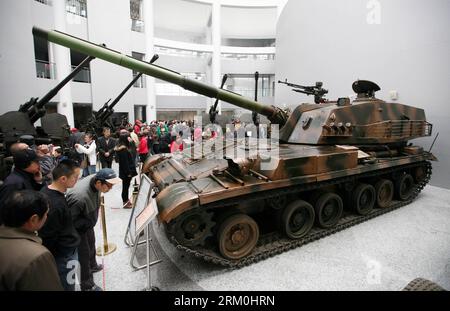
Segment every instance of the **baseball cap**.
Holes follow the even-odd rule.
[[[118,177],[117,176],[114,170],[110,168],[105,168],[98,171],[95,176],[97,180],[101,180],[109,183],[114,185],[120,183],[122,180]]]
[[[24,169],[28,167],[31,163],[32,162],[39,162],[39,160],[38,156],[35,151],[30,148],[25,149],[19,150],[13,153],[13,157],[14,163],[15,166],[21,169]]]

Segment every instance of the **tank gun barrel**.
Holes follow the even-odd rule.
[[[242,108],[250,110],[266,116],[271,122],[279,124],[282,126],[287,122],[287,114],[277,107],[264,105],[234,93],[203,83],[199,81],[190,79],[168,69],[141,61],[125,55],[121,53],[76,37],[57,31],[48,31],[37,27],[33,27],[33,34],[46,39],[51,42],[55,43],[88,55],[131,69],[164,81],[178,85],[190,91],[212,98],[216,98]]]

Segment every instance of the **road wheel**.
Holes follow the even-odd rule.
[[[338,222],[342,214],[343,210],[343,202],[340,196],[335,193],[328,192],[330,193],[325,193],[320,196],[315,203],[315,206],[314,206],[316,217],[315,217],[317,225],[323,228],[329,228],[335,226]]]
[[[243,214],[237,214],[231,216],[224,220],[220,226],[217,234],[218,238],[219,250],[223,257],[234,260],[240,259],[250,254],[256,245],[259,237],[259,228],[257,224],[250,216]]]
[[[357,185],[353,191],[352,190],[351,198],[353,210],[360,215],[367,215],[373,208],[376,200],[375,189],[372,185],[368,184],[360,183],[362,184]]]
[[[397,198],[403,201],[405,201],[409,199],[412,195],[414,190],[414,181],[413,177],[409,174],[403,174],[403,175],[399,177],[396,181],[395,186],[395,190]]]
[[[307,202],[302,200],[298,200],[289,204],[284,210],[281,219],[281,226],[282,230],[289,238],[294,239],[298,239],[306,235],[312,227],[314,223],[314,219],[315,215],[314,208]]]
[[[378,206],[382,208],[388,207],[391,202],[393,198],[394,192],[394,186],[393,182],[387,179],[380,179],[375,185],[376,201]]]

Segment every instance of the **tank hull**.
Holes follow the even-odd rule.
[[[403,153],[396,156],[379,158],[374,161],[364,161],[367,155],[356,147],[350,146],[307,146],[287,144],[280,144],[277,152],[270,151],[273,170],[262,169],[261,160],[254,160],[247,174],[239,176],[231,172],[229,163],[223,159],[202,159],[195,161],[181,154],[155,156],[145,164],[144,170],[155,183],[158,188],[155,200],[159,210],[159,221],[165,225],[168,237],[177,247],[204,259],[230,267],[240,267],[303,244],[382,214],[411,202],[429,180],[431,173],[431,165],[429,161],[434,159],[431,153],[420,151],[415,153],[406,148]],[[289,239],[280,232],[281,212],[290,204],[299,200],[315,205],[317,195],[331,193],[339,196],[343,203],[343,215],[336,224],[329,228],[322,228],[315,224],[307,235],[297,239]],[[216,241],[220,225],[224,219],[234,214],[246,214],[257,220],[260,232],[256,247],[247,255],[236,259],[224,258],[217,246]],[[368,214],[362,215],[355,212],[352,206],[352,193],[360,185],[375,185],[381,180],[389,180],[394,185],[406,175],[410,175],[415,179],[409,195],[400,199],[393,198],[382,208],[375,203]],[[187,224],[204,229],[196,235],[186,235]],[[223,147],[238,146],[242,144],[230,141]],[[271,242],[266,244],[266,237],[270,237]]]

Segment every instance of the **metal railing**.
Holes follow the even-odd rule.
[[[35,61],[36,67],[36,75],[38,78],[51,79],[55,79],[56,75],[56,64],[51,62],[36,59]]]
[[[66,0],[66,10],[67,12],[87,18],[87,7],[86,0]],[[59,0],[57,1],[61,1],[63,0]]]
[[[374,138],[401,138],[431,136],[432,125],[426,121],[418,120],[390,120],[363,126],[355,126],[355,128],[365,133],[365,137]]]
[[[270,53],[264,54],[250,54],[232,53],[222,53],[221,56],[222,59],[244,60],[274,60],[275,58],[275,54]]]
[[[73,79],[74,82],[89,83],[91,83],[90,68],[88,67],[83,67],[75,76]],[[72,70],[73,70],[77,67],[72,65]]]
[[[212,55],[211,54],[210,52],[188,50],[159,46],[155,46],[154,49],[155,53],[159,54],[160,55],[165,55],[181,57],[187,57],[206,58]]]
[[[131,30],[137,32],[141,32],[141,33],[145,32],[145,24],[143,20],[131,19],[132,23],[131,24]]]
[[[254,98],[255,90],[252,88],[230,88],[229,90],[236,93],[249,98]],[[274,96],[274,89],[272,88],[258,88],[258,97],[270,97]]]

